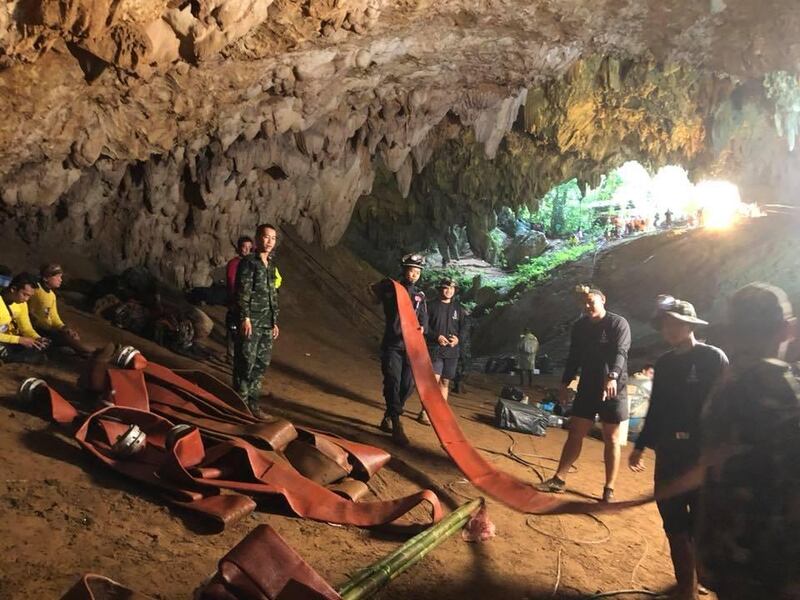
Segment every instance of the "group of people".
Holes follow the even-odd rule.
[[[669,544],[677,585],[673,598],[695,599],[702,588],[698,583],[698,569],[720,598],[798,598],[800,581],[793,568],[800,556],[800,474],[796,466],[800,456],[800,382],[784,359],[795,334],[795,318],[785,292],[773,286],[754,282],[731,296],[727,337],[734,368],[723,350],[698,340],[696,330],[709,324],[698,317],[693,304],[670,296],[659,296],[652,324],[671,348],[653,366],[652,392],[645,424],[628,459],[630,469],[636,473],[645,470],[644,454],[647,448],[655,450],[655,495]],[[627,385],[627,360],[631,342],[630,326],[622,316],[606,311],[603,291],[587,288],[582,291],[583,316],[573,325],[569,353],[562,379],[561,402],[567,404],[569,386],[580,372],[568,433],[555,475],[537,486],[540,491],[560,493],[566,490],[566,477],[581,452],[583,440],[599,415],[604,439],[605,480],[602,501],[612,501],[621,458],[620,424],[628,418]]]
[[[25,272],[18,273],[0,293],[0,362],[15,362],[39,364],[45,361],[49,351],[58,348],[66,347],[81,357],[88,357],[93,350],[83,343],[78,332],[63,321],[58,311],[56,292],[62,285],[64,272],[60,265],[52,263],[41,266],[38,276]]]
[[[464,343],[468,336],[467,311],[455,297],[458,285],[455,279],[445,277],[438,282],[439,297],[428,302],[423,291],[417,287],[424,265],[424,257],[419,254],[408,254],[402,258],[400,283],[408,295],[427,343],[435,376],[443,397],[447,400],[451,383],[458,374],[460,357]],[[381,430],[392,434],[393,440],[402,445],[407,445],[409,441],[400,419],[406,401],[414,390],[414,380],[401,329],[395,290],[391,279],[387,278],[371,286],[370,291],[376,301],[382,304],[385,317],[385,326],[381,347],[381,365],[383,377],[383,392],[386,410],[379,426]],[[422,424],[431,424],[423,408],[416,419]]]

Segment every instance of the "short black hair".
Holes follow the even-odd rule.
[[[600,297],[603,302],[605,303],[606,301],[606,297],[604,293],[600,290],[596,288],[590,288],[588,292],[586,293],[587,297],[592,295]]]
[[[252,245],[253,241],[250,236],[241,236],[237,239],[236,244],[236,249],[239,250],[245,242],[250,242]]]
[[[12,278],[11,283],[10,281],[9,286],[19,290],[27,286],[36,287],[38,284],[37,278],[30,273],[26,272],[21,272]]]
[[[642,369],[644,371],[650,369],[654,369],[655,367],[656,366],[652,363],[645,363]]]
[[[263,224],[259,224],[256,229],[256,237],[258,237],[267,229],[273,229],[276,233],[277,235],[277,229],[274,225],[267,223]]]

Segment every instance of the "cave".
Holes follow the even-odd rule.
[[[270,417],[385,450],[392,460],[364,486],[365,498],[379,502],[431,489],[448,512],[481,494],[450,459],[438,431],[413,419],[423,406],[415,392],[405,408],[409,446],[398,445],[377,427],[385,411],[380,362],[385,315],[368,290],[377,280],[401,276],[403,256],[423,254],[421,289],[431,302],[440,293],[440,279],[454,280],[471,320],[466,392],[450,395],[450,406],[465,435],[492,467],[535,485],[553,475],[567,432],[552,427],[540,437],[498,429],[493,411],[503,388],[517,386],[517,368],[490,369],[514,357],[526,328],[535,332],[547,361],[525,393],[540,406],[560,387],[583,285],[602,290],[605,302],[630,325],[629,371],[641,369],[669,349],[651,322],[658,295],[687,300],[710,325],[702,337],[725,348],[729,299],[753,280],[781,287],[796,307],[800,301],[797,273],[800,103],[800,14],[791,0],[597,0],[476,1],[380,0],[9,0],[0,7],[0,243],[0,290],[19,272],[37,273],[48,262],[63,267],[60,315],[92,348],[133,346],[150,361],[230,383],[224,280],[239,239],[266,223],[275,227],[281,323],[259,402]],[[257,525],[268,523],[322,578],[336,586],[410,538],[407,527],[365,527],[303,518],[280,501],[261,502],[253,514],[212,534],[150,490],[91,461],[68,434],[19,401],[20,383],[39,377],[86,413],[86,357],[53,349],[44,365],[15,364],[0,352],[1,454],[7,467],[0,511],[8,527],[0,548],[0,597],[61,597],[83,573],[101,573],[150,598],[190,598],[224,554]],[[490,497],[486,504],[497,535],[479,545],[454,537],[379,592],[379,598],[585,598],[615,590],[667,590],[676,580],[659,512],[652,503],[605,515],[529,515]],[[164,328],[122,328],[109,321],[109,296],[127,301],[109,282],[125,272],[128,284],[192,316],[192,332],[205,331],[201,353],[180,352],[164,343]],[[569,482],[579,501],[594,501],[603,487],[603,441],[589,440]],[[648,474],[621,469],[615,499],[631,500],[653,493],[651,454]],[[735,194],[723,216],[701,194]],[[420,529],[431,521],[415,507],[401,523]],[[651,187],[618,194],[620,184],[643,176]],[[617,231],[620,222],[639,219],[642,231]],[[799,358],[793,344],[784,358]]]

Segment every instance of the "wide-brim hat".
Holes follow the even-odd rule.
[[[658,296],[657,303],[657,311],[652,320],[653,326],[658,329],[664,316],[668,316],[685,323],[698,326],[709,325],[708,321],[699,318],[693,305],[687,301],[682,300],[666,295]]]

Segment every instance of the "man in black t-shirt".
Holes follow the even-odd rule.
[[[580,378],[570,420],[568,438],[564,445],[556,474],[552,478],[535,486],[541,491],[560,493],[565,490],[565,479],[568,472],[581,453],[583,440],[593,426],[595,417],[599,414],[602,424],[606,478],[602,501],[607,502],[612,500],[621,455],[619,435],[620,423],[628,419],[628,406],[626,390],[627,376],[627,357],[631,341],[630,328],[625,318],[605,310],[606,298],[600,290],[579,286],[578,290],[583,301],[583,316],[573,325],[569,352],[562,380],[560,403],[565,407],[568,399],[568,388],[580,369]]]
[[[428,317],[428,328],[425,334],[436,380],[439,382],[443,398],[447,401],[449,393],[449,384],[455,377],[461,348],[460,343],[467,336],[466,325],[466,313],[459,301],[454,298],[458,284],[456,280],[451,278],[443,278],[439,285],[440,295],[438,299],[428,303],[427,309]],[[424,424],[430,424],[427,414],[423,408],[418,417],[418,421]]]
[[[694,329],[709,323],[698,318],[694,308],[690,303],[666,295],[658,298],[658,310],[652,322],[672,349],[656,361],[652,393],[644,426],[629,457],[629,466],[634,472],[644,471],[643,453],[646,447],[656,451],[655,488],[656,494],[667,484],[685,473],[697,463],[700,453],[701,414],[712,392],[720,382],[728,364],[727,356],[718,348],[698,342],[695,337]],[[693,521],[698,508],[698,490],[694,490],[657,502],[669,544],[677,585],[673,598],[696,599],[698,587],[693,536]]]
[[[383,392],[387,410],[378,428],[391,434],[395,442],[402,445],[407,445],[409,441],[403,429],[400,419],[407,399],[414,390],[414,381],[402,334],[394,286],[391,279],[387,278],[369,287],[375,300],[382,303],[385,316],[385,327],[381,347],[381,363],[383,378]],[[424,264],[424,257],[419,254],[408,254],[401,259],[402,276],[399,283],[406,289],[423,333],[427,330],[428,320],[424,293],[416,287]]]

